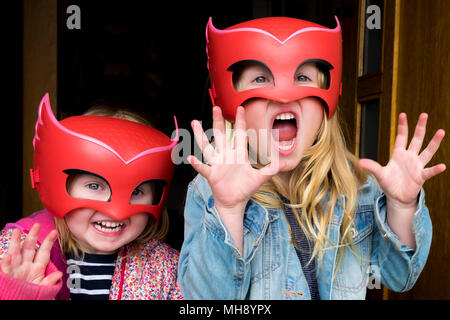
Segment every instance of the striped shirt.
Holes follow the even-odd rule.
[[[84,252],[84,260],[70,256],[67,260],[68,267],[67,271],[69,275],[68,283],[70,290],[70,296],[71,300],[108,300],[117,257],[117,253],[109,255],[88,254]]]
[[[311,259],[312,251],[311,245],[309,241],[298,223],[296,218],[289,204],[290,204],[289,200],[284,197],[280,195],[282,200],[287,219],[289,223],[291,229],[292,235],[296,244],[295,248],[297,255],[302,267],[303,273],[307,281],[310,293],[311,300],[320,300],[316,275],[316,267],[314,258],[308,265],[309,260]]]

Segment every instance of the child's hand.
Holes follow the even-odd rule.
[[[221,109],[217,106],[213,108],[213,129],[215,144],[215,149],[209,142],[207,137],[198,121],[192,121],[192,126],[197,143],[200,147],[208,165],[203,163],[194,156],[189,156],[188,160],[195,170],[207,179],[212,190],[216,208],[219,210],[238,213],[237,211],[244,212],[235,208],[243,209],[250,198],[261,186],[265,182],[275,175],[282,169],[283,165],[282,161],[274,161],[259,170],[252,167],[249,161],[248,156],[245,114],[245,109],[242,107],[238,107],[234,129],[235,137],[234,143],[227,141]]]
[[[20,243],[20,229],[13,230],[7,253],[4,256],[1,266],[2,272],[14,278],[30,282],[34,284],[51,286],[56,284],[62,278],[62,273],[58,271],[45,276],[45,271],[50,259],[50,252],[54,242],[57,237],[57,231],[53,229],[46,237],[37,251],[36,248],[36,243],[40,229],[40,225],[36,222],[33,226],[26,237],[22,246]]]
[[[359,162],[360,167],[365,169],[372,173],[385,193],[388,201],[398,208],[407,208],[416,207],[417,203],[417,197],[421,188],[425,181],[438,174],[443,172],[446,168],[445,164],[439,164],[429,168],[424,168],[436,152],[445,134],[443,129],[438,130],[426,148],[419,154],[425,134],[428,115],[425,112],[420,115],[414,134],[408,149],[406,149],[408,138],[408,126],[405,112],[399,115],[398,131],[392,155],[387,165],[383,167],[375,161],[368,159],[361,159]]]

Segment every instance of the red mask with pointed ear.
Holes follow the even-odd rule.
[[[42,202],[48,211],[58,218],[62,218],[69,212],[75,209],[86,207],[94,209],[107,215],[114,219],[122,220],[139,213],[148,213],[154,215],[158,221],[166,200],[174,171],[174,165],[171,158],[171,151],[178,141],[178,131],[174,141],[156,129],[131,121],[109,117],[93,116],[78,116],[70,117],[58,122],[51,110],[48,93],[46,94],[40,104],[35,136],[33,141],[34,151],[34,167],[31,171],[32,186],[38,190]],[[111,198],[107,201],[73,198],[67,193],[66,184],[69,170],[81,170],[101,177],[109,184],[111,191]],[[141,204],[131,204],[130,200],[134,189],[144,182],[153,180],[161,181],[164,185],[159,202],[153,205]]]
[[[222,113],[227,120],[234,122],[237,107],[241,105],[247,100],[253,98],[261,98],[286,103],[308,97],[316,97],[322,100],[327,108],[328,116],[332,116],[336,109],[341,90],[342,56],[342,37],[339,22],[336,17],[337,27],[333,30],[314,23],[297,19],[282,17],[272,17],[252,20],[221,30],[214,28],[211,17],[206,28],[208,64],[212,88],[210,92],[213,105],[217,105],[222,108]],[[256,61],[267,67],[273,75],[274,87],[263,87],[237,92],[233,86],[232,73],[233,66],[242,61]],[[326,89],[294,85],[296,69],[306,62],[315,62],[327,68],[329,73],[328,85]]]

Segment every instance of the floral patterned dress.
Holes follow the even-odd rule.
[[[111,286],[109,300],[168,300],[183,299],[177,280],[177,272],[179,252],[163,242],[153,239],[137,247],[125,246],[119,250]],[[7,251],[13,228],[18,226],[21,230],[21,239],[23,243],[30,225],[36,222],[41,223],[42,229],[46,230],[46,234],[40,234],[38,238],[42,239],[54,228],[53,219],[47,211],[43,210],[23,219],[0,231],[0,260]],[[51,260],[47,269],[54,271],[58,269],[64,273],[63,283],[58,285],[56,290],[37,290],[41,292],[49,292],[48,296],[41,294],[39,299],[67,299],[69,295],[69,290],[65,282],[67,278],[67,265],[64,257],[60,255],[52,255]],[[21,291],[21,299],[33,299],[36,295],[31,292],[32,286],[30,286],[30,298],[23,291],[27,288],[21,280],[9,279],[8,275],[0,274],[0,284],[8,284],[10,292]],[[59,256],[61,261],[55,261],[55,256]],[[59,247],[59,243],[55,242],[55,246]],[[15,298],[7,296],[10,300]],[[36,247],[39,247],[39,239]]]

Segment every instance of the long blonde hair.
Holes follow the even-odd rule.
[[[270,208],[284,208],[279,193],[287,195],[294,215],[307,238],[314,243],[311,260],[317,256],[319,266],[322,265],[323,252],[330,244],[332,248],[344,248],[348,246],[353,249],[353,241],[351,229],[354,224],[354,217],[358,188],[366,179],[365,172],[358,167],[356,157],[348,151],[339,124],[337,112],[329,121],[325,114],[315,142],[304,154],[303,158],[291,174],[287,190],[279,177],[275,176],[267,182],[253,195],[253,199]],[[334,210],[338,202],[343,207],[343,215],[340,233],[340,243],[332,243],[329,239],[329,232]],[[342,256],[342,249],[338,257],[338,266]],[[344,196],[345,201],[341,201],[340,195]]]
[[[354,218],[358,188],[366,181],[366,174],[357,164],[358,158],[347,149],[344,137],[339,122],[339,107],[330,120],[324,107],[324,116],[315,141],[311,147],[305,151],[300,162],[292,171],[287,190],[280,177],[274,176],[264,184],[260,188],[251,198],[268,208],[284,209],[280,194],[287,195],[295,217],[309,241],[314,243],[310,262],[317,256],[318,265],[322,266],[324,250],[331,248],[339,248],[336,272],[341,263],[344,249],[349,248],[356,253],[351,230],[354,225]],[[339,243],[332,243],[329,238],[330,226],[335,208],[338,202],[343,209],[343,216],[340,231],[340,238]],[[318,77],[319,87],[324,88],[327,80],[326,75],[318,68]],[[232,128],[232,124],[226,121],[227,130]],[[254,167],[263,167],[258,162]],[[341,195],[345,200],[341,201]]]
[[[130,248],[136,250],[143,244],[147,242],[151,239],[163,240],[167,235],[169,228],[169,215],[165,207],[161,214],[159,221],[156,224],[156,220],[153,215],[149,215],[149,219],[146,226],[143,231],[134,241],[129,244]],[[80,246],[78,241],[74,236],[68,227],[65,218],[59,219],[55,217],[54,219],[62,252],[83,259],[79,250]],[[87,111],[82,115],[88,115],[112,117],[132,121],[146,125],[151,126],[153,125],[143,117],[132,111],[117,108],[113,108],[102,106],[94,106]]]

